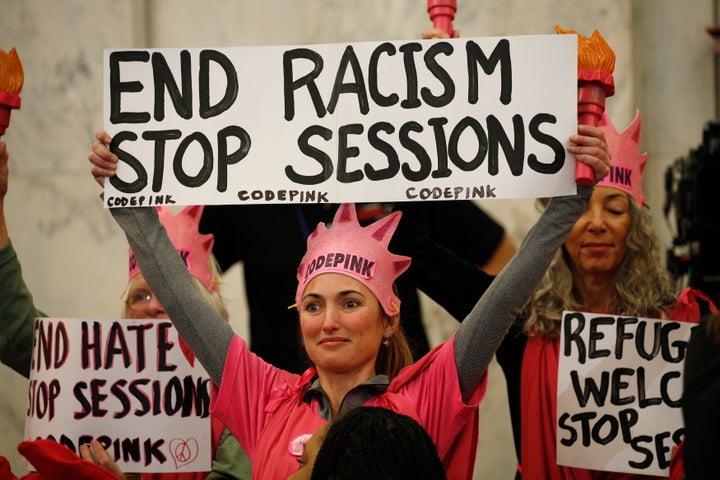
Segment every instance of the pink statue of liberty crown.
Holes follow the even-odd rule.
[[[185,263],[191,275],[196,278],[212,293],[217,287],[217,282],[210,265],[210,257],[215,237],[211,234],[199,234],[198,227],[204,206],[188,206],[175,216],[167,207],[157,207],[160,221],[164,226],[172,243]],[[129,278],[133,277],[140,272],[134,254],[130,248],[129,253]]]
[[[612,165],[610,173],[597,185],[616,188],[629,194],[639,205],[646,206],[646,199],[642,186],[643,175],[648,157],[647,153],[639,154],[639,146],[642,130],[642,122],[639,110],[634,119],[621,134],[614,127],[606,109],[598,125],[603,130],[612,158]]]
[[[335,215],[332,225],[328,228],[321,222],[307,240],[307,250],[297,270],[298,285],[295,298],[296,304],[300,308],[302,296],[307,285],[315,276],[325,273],[341,273],[354,278],[362,283],[376,296],[386,314],[392,316],[400,312],[400,301],[393,291],[393,284],[397,277],[409,267],[411,261],[409,257],[392,254],[387,248],[400,220],[401,212],[395,212],[363,228],[358,222],[355,204],[342,204]]]

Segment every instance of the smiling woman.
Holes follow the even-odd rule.
[[[552,256],[584,210],[593,189],[580,186],[578,195],[555,198],[528,236],[520,250],[477,302],[452,339],[440,345],[414,364],[399,324],[401,304],[392,284],[409,266],[411,259],[388,252],[388,246],[399,221],[400,212],[393,213],[364,228],[359,225],[354,204],[341,204],[330,228],[321,222],[308,239],[307,251],[297,270],[298,285],[295,296],[303,342],[314,366],[299,376],[269,365],[250,352],[244,340],[233,332],[194,288],[183,261],[164,234],[153,208],[111,209],[111,213],[125,232],[149,285],[167,311],[169,317],[211,377],[218,390],[212,410],[236,436],[253,461],[253,478],[284,479],[295,472],[306,441],[321,426],[360,406],[380,407],[411,417],[423,427],[433,441],[448,478],[471,479],[477,447],[478,406],[485,393],[488,365],[505,332],[548,266]],[[610,160],[603,133],[597,127],[581,126],[567,149],[581,161],[593,166],[598,180],[608,173]],[[89,158],[94,165],[103,166],[103,148],[95,148]],[[108,137],[100,131],[98,141],[106,145]],[[100,181],[104,172],[92,170]]]
[[[304,346],[319,375],[341,373],[361,383],[379,373],[392,380],[401,368],[412,363],[412,353],[399,323],[400,301],[393,287],[395,279],[410,266],[410,258],[391,254],[387,247],[400,219],[400,213],[392,214],[365,228],[359,225],[355,210],[346,206],[340,208],[330,229],[320,224],[307,241],[307,251],[298,268],[296,297]],[[334,416],[339,413],[345,392],[327,393]]]

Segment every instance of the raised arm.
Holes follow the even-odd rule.
[[[463,322],[456,335],[454,355],[463,398],[467,400],[481,380],[494,354],[515,318],[520,314],[521,310],[545,273],[556,251],[561,247],[575,222],[581,217],[592,194],[592,187],[578,187],[578,195],[554,198],[538,221],[528,233],[514,257],[492,283]],[[571,141],[575,144],[568,147],[578,160],[588,164],[595,170],[596,182],[603,178],[610,170],[610,155],[603,133],[599,128],[580,125],[579,134],[571,136]]]
[[[127,239],[145,279],[178,331],[215,383],[218,387],[221,382],[225,359],[233,336],[233,330],[204,298],[193,282],[185,264],[173,246],[159,220],[156,209],[149,207],[141,208],[122,208],[110,209],[111,213],[126,235]]]
[[[144,277],[154,294],[162,305],[181,336],[191,349],[217,386],[221,383],[225,359],[233,336],[233,330],[204,298],[193,282],[187,268],[169,239],[155,209],[150,207],[142,208],[124,208],[110,209],[111,213],[124,232]],[[94,144],[89,159],[93,165],[90,172],[101,185],[104,177],[114,175],[116,158],[109,150],[106,145],[110,143],[110,137],[104,132],[98,132],[96,136],[99,142]]]
[[[1,361],[23,376],[28,377],[29,373],[34,331],[34,318],[46,316],[34,306],[33,298],[24,281],[22,275],[21,265],[10,241],[4,213],[4,203],[6,194],[8,190],[9,170],[8,165],[9,158],[5,143],[0,141],[0,357]]]

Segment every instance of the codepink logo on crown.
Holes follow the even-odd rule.
[[[320,255],[311,260],[307,267],[305,274],[305,279],[313,273],[322,269],[336,271],[344,271],[350,273],[354,273],[366,279],[373,278],[376,262],[358,255],[350,253],[334,252]]]
[[[301,261],[297,272],[298,286],[295,297],[296,305],[301,305],[301,299],[306,286],[317,275],[328,272],[344,273],[362,282],[376,297],[388,315],[393,315],[399,312],[400,300],[393,290],[393,284],[396,278],[409,267],[411,258],[394,254],[388,251],[388,245],[400,219],[400,212],[394,212],[363,228],[358,222],[355,204],[341,204],[329,228],[321,222],[308,238],[306,254]]]

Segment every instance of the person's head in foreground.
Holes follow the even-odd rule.
[[[306,252],[297,271],[298,285],[295,298],[299,314],[301,335],[306,352],[321,377],[339,374],[350,376],[360,383],[378,374],[388,375],[392,379],[399,370],[412,362],[412,355],[406,339],[399,325],[400,300],[393,290],[394,280],[410,266],[410,258],[391,254],[387,247],[400,219],[399,211],[387,216],[366,227],[359,226],[354,204],[341,204],[330,228],[321,223],[308,239]]]
[[[559,322],[563,310],[575,310],[606,313],[660,317],[675,301],[676,293],[660,260],[659,250],[660,246],[653,229],[642,186],[647,154],[638,152],[642,126],[639,111],[629,126],[621,133],[616,130],[606,111],[598,125],[604,132],[612,157],[611,173],[597,184],[586,212],[575,224],[563,247],[556,256],[529,304],[526,332],[554,336],[559,334]]]
[[[301,469],[289,479],[296,480],[308,479],[317,480],[398,480],[402,479],[429,480],[446,479],[444,469],[432,440],[420,424],[410,417],[380,407],[358,407],[320,428],[306,444],[301,459]]]
[[[166,207],[157,207],[160,220],[167,232],[168,236],[186,265],[198,289],[209,302],[227,321],[229,316],[219,291],[219,268],[212,254],[212,250],[214,238],[212,234],[202,234],[197,230],[204,206],[187,206],[175,215]],[[123,317],[133,319],[156,318],[165,319],[169,317],[150,289],[136,262],[132,249],[129,249],[128,283]]]

